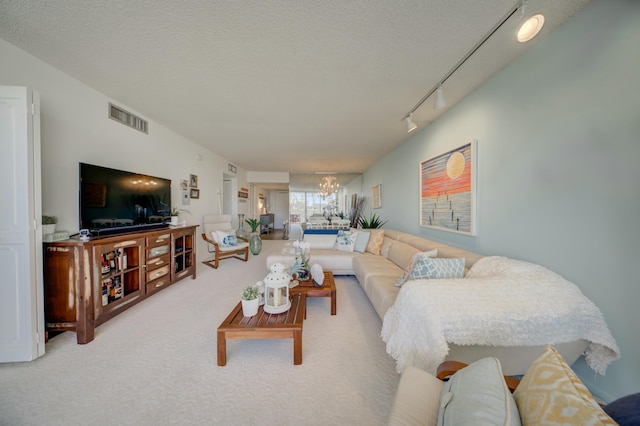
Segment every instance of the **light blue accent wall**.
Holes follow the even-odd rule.
[[[437,120],[369,169],[363,176],[363,193],[370,197],[372,185],[382,183],[382,208],[374,211],[389,222],[385,227],[409,232],[485,254],[502,255],[542,264],[573,282],[600,308],[621,350],[622,357],[610,365],[605,376],[596,375],[581,358],[573,367],[592,392],[607,402],[627,394],[640,392],[640,339],[637,331],[640,320],[640,280],[637,267],[640,256],[640,85],[640,2],[625,0],[597,0]],[[419,162],[464,144],[471,139],[478,140],[477,233],[475,237],[419,227]]]

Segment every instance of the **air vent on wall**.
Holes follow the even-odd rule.
[[[148,122],[145,120],[113,104],[109,103],[109,118],[140,131],[148,135]]]

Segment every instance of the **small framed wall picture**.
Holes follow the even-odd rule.
[[[199,199],[199,189],[190,188],[190,198],[195,199]]]
[[[181,190],[183,191],[187,191],[188,189],[189,181],[185,179],[181,180]]]
[[[198,176],[193,174],[190,174],[190,181],[189,186],[192,188],[198,188]],[[193,196],[192,198],[194,198]]]
[[[372,187],[372,208],[381,208],[381,184],[379,184]]]

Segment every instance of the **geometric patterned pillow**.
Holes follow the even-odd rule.
[[[409,263],[405,269],[402,276],[396,280],[395,285],[399,287],[408,281],[413,266],[417,260],[421,257],[428,257],[433,258],[437,256],[437,249],[435,249],[425,252],[419,252],[413,255]]]
[[[602,409],[585,386],[566,363],[560,354],[551,346],[547,346],[542,354],[529,368],[514,392],[513,396],[517,404],[523,425],[543,424],[550,425],[570,424],[574,425],[617,425]]]
[[[409,274],[408,280],[421,279],[436,279],[459,278],[464,278],[464,272],[465,258],[433,258],[422,256],[415,262]]]
[[[380,252],[384,238],[384,229],[371,229],[369,231],[371,235],[367,244],[366,249],[367,252],[377,255],[380,255]]]

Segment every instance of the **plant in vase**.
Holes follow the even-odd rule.
[[[293,244],[296,254],[296,258],[291,268],[291,274],[295,273],[298,279],[304,281],[309,279],[310,267],[310,243],[302,241],[295,241]]]
[[[250,249],[253,255],[257,255],[260,253],[262,246],[262,241],[260,237],[259,232],[257,232],[257,229],[260,225],[260,220],[253,218],[244,220],[251,228],[251,234],[249,240]]]
[[[254,285],[246,287],[241,294],[241,299],[243,314],[246,317],[250,317],[256,315],[258,311],[259,305],[259,298],[260,292],[258,287]]]
[[[358,223],[361,229],[374,229],[381,228],[388,221],[384,220],[384,221],[374,213],[368,218],[361,217]]]
[[[180,209],[176,206],[172,207],[171,212],[170,214],[171,218],[170,224],[174,226],[178,226],[179,214],[182,213],[190,213],[188,210]]]
[[[56,225],[58,220],[56,216],[48,215],[43,215],[42,218],[42,225],[43,235],[50,234],[55,232]]]

